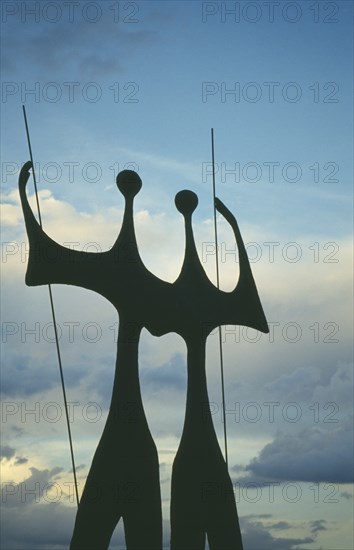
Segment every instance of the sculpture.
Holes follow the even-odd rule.
[[[138,346],[141,329],[145,327],[154,337],[174,332],[182,336],[187,346],[188,380],[186,411],[182,438],[173,466],[171,500],[171,549],[176,550],[203,550],[207,536],[211,550],[243,549],[232,485],[225,461],[218,444],[209,408],[205,368],[205,345],[208,334],[216,327],[225,324],[242,324],[268,333],[268,328],[237,222],[231,213],[220,200],[216,199],[215,206],[232,227],[239,252],[239,280],[233,292],[222,292],[209,281],[199,260],[195,246],[191,219],[198,202],[197,196],[192,191],[181,191],[175,196],[176,207],[184,215],[186,244],[184,260],[180,275],[174,283],[165,282],[148,271],[140,258],[134,232],[133,209],[134,196],[141,190],[141,179],[135,172],[126,170],[117,175],[117,185],[125,199],[125,211],[121,231],[110,251],[99,253],[81,252],[63,247],[46,235],[34,216],[27,200],[26,185],[32,163],[28,162],[22,168],[19,179],[20,194],[30,246],[26,283],[31,286],[51,283],[70,284],[93,290],[108,299],[119,312],[119,326],[116,368],[111,404],[105,428],[94,456],[78,510],[70,549],[107,549],[116,524],[123,517],[127,549],[162,549],[162,523],[158,455],[145,415],[140,392],[138,368]]]

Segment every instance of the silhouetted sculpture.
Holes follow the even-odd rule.
[[[217,198],[215,206],[232,226],[239,251],[239,280],[233,292],[219,291],[207,278],[197,255],[190,220],[199,200],[192,191],[182,191],[176,195],[176,206],[185,218],[186,246],[184,262],[179,277],[172,285],[156,277],[146,269],[138,253],[133,221],[133,198],[141,189],[141,180],[135,172],[125,170],[117,175],[117,184],[125,199],[124,219],[118,239],[109,251],[101,253],[84,253],[68,249],[51,240],[37,223],[28,203],[25,189],[32,163],[26,163],[20,172],[20,193],[30,245],[30,253],[26,281],[28,285],[59,283],[75,285],[96,291],[109,300],[119,312],[119,327],[116,371],[109,416],[91,466],[77,514],[71,549],[106,549],[117,522],[123,517],[127,548],[159,550],[162,546],[162,527],[158,459],[156,448],[146,421],[140,391],[138,372],[138,344],[141,330],[145,326],[155,337],[176,331],[187,344],[188,384],[185,422],[179,448],[173,465],[171,503],[171,549],[176,550],[203,550],[206,534],[211,550],[242,550],[242,543],[231,480],[216,437],[208,404],[205,364],[205,345],[208,334],[221,324],[242,324],[268,333],[268,328],[251,271],[246,252],[235,218]]]

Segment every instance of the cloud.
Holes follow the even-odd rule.
[[[33,503],[48,502],[53,497],[49,497],[49,492],[52,487],[51,486],[56,480],[59,473],[63,472],[63,468],[59,467],[41,470],[34,467],[30,467],[31,475],[20,483],[16,483],[9,482],[3,483],[1,488],[2,494],[2,502],[5,508],[11,508],[26,507]]]
[[[24,457],[17,457],[15,463],[16,467],[18,465],[26,464],[28,461],[28,459]]]
[[[274,440],[263,448],[258,457],[254,458],[244,469],[250,474],[241,481],[243,482],[266,480],[345,483],[353,483],[353,448],[351,420],[331,430],[326,430],[315,427],[306,428],[293,435],[286,433],[278,432]]]
[[[20,548],[24,550],[66,550],[69,546],[75,515],[74,509],[60,504],[36,504],[29,506],[26,510],[20,509],[10,511],[4,509],[1,534],[1,546],[7,550],[17,550]]]
[[[55,22],[50,23],[41,17],[41,24],[36,24],[34,17],[28,16],[25,25],[14,18],[9,19],[5,28],[7,38],[4,42],[3,55],[10,75],[19,74],[20,66],[31,66],[31,74],[33,78],[46,77],[48,81],[58,81],[58,75],[65,75],[64,81],[70,75],[87,79],[98,79],[115,76],[126,70],[130,61],[137,51],[145,52],[146,46],[155,42],[157,34],[148,28],[142,29],[134,25],[123,25],[114,21],[113,11],[104,5],[102,16],[95,22],[90,22],[84,19],[78,10],[74,21],[70,22],[66,16]],[[15,50],[17,55],[11,55]],[[94,13],[89,16],[94,18]]]
[[[67,491],[64,485],[59,482],[63,468],[59,467],[41,470],[31,467],[31,474],[21,483],[6,482],[2,484],[2,502],[3,508],[2,517],[1,546],[7,550],[15,550],[19,548],[26,550],[64,549],[68,546],[75,516],[75,509],[64,504],[68,499]]]
[[[291,524],[289,522],[283,521],[279,521],[275,523],[270,525],[269,527],[273,529],[280,530],[285,530],[291,528]]]
[[[310,544],[314,542],[315,538],[310,536],[306,537],[291,538],[279,537],[275,537],[270,533],[268,529],[271,528],[279,529],[279,527],[274,527],[274,525],[285,524],[290,527],[292,527],[285,522],[279,522],[275,524],[268,525],[263,522],[256,516],[247,516],[240,519],[244,549],[245,550],[298,550],[300,549],[299,545]]]
[[[77,508],[65,505],[68,500],[64,490],[57,501],[58,489],[62,489],[61,476],[64,468],[56,467],[49,470],[40,470],[36,468],[30,468],[32,474],[20,484],[4,483],[2,488],[3,514],[3,527],[1,533],[2,547],[8,550],[16,550],[20,548],[24,550],[63,550],[68,548]],[[326,529],[324,520],[320,519],[308,523],[308,527],[296,525],[283,520],[274,521],[272,514],[262,514],[241,517],[240,522],[245,550],[299,550],[304,545],[314,542],[318,532]],[[112,538],[110,549],[125,548],[124,531],[121,521]],[[289,529],[292,533],[300,527],[305,533],[298,537],[274,536],[271,531],[286,533]],[[164,549],[169,548],[169,535],[170,529],[169,522],[164,519]],[[50,494],[50,485],[56,485],[56,492]],[[310,531],[313,536],[306,536],[306,530]]]
[[[9,446],[1,446],[0,449],[0,459],[10,460],[15,454],[16,453],[15,449]]]
[[[172,391],[185,391],[187,381],[186,366],[185,359],[179,354],[174,354],[167,363],[155,368],[149,367],[144,367],[140,369],[140,374],[141,384],[145,390],[155,394],[164,389],[169,389]]]
[[[302,367],[296,369],[290,373],[283,374],[275,380],[265,385],[265,389],[275,395],[290,400],[299,400],[306,401],[311,399],[314,391],[319,385],[324,386],[329,384],[338,367],[332,365],[328,365],[327,368],[319,368],[314,366]]]
[[[311,363],[307,366],[302,366],[284,373],[265,384],[264,388],[271,398],[282,403],[293,402],[304,405],[302,409],[313,410],[313,416],[315,420],[314,403],[318,404],[321,410],[317,416],[321,416],[321,421],[330,422],[331,418],[329,405],[331,402],[337,410],[336,418],[343,417],[352,410],[353,400],[352,388],[353,384],[353,363],[340,360],[334,362],[331,357],[329,361],[325,358],[325,348],[311,357]]]
[[[27,355],[14,353],[7,356],[6,361],[2,367],[2,386],[1,391],[2,395],[8,397],[27,396],[47,390],[53,387],[55,380],[55,374],[53,369],[48,370],[33,368],[33,359]]]
[[[57,360],[53,349],[51,353],[44,352],[40,360],[38,358],[38,353],[32,357],[12,350],[12,353],[7,354],[2,366],[2,374],[1,395],[5,398],[22,398],[27,397],[45,392],[59,386],[59,375],[57,367]],[[68,386],[76,386],[87,373],[87,365],[77,363],[75,369],[67,370],[66,382]]]
[[[76,513],[76,508],[67,504],[73,501],[72,484],[65,482],[65,470],[58,466],[50,469],[39,469],[34,467],[30,467],[30,475],[20,483],[15,483],[11,481],[3,482],[1,488],[2,512],[1,547],[7,550],[16,550],[20,548],[26,550],[64,550],[68,548]]]
[[[326,520],[315,520],[310,523],[310,527],[311,533],[317,534],[319,531],[323,531],[327,530],[326,523],[327,523]]]

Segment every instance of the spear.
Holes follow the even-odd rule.
[[[211,128],[211,139],[212,161],[212,178],[213,200],[214,226],[215,243],[216,259],[216,274],[217,288],[220,289],[219,265],[218,256],[218,238],[217,229],[216,206],[216,201],[215,166],[214,143],[214,130],[215,129]],[[220,324],[218,328],[219,342],[219,351],[220,361],[221,381],[222,404],[223,418],[224,438],[225,460],[226,464],[228,468],[227,429],[226,423],[225,400],[224,373],[223,359],[222,338],[222,333]]]
[[[49,298],[53,323],[57,355],[60,375],[63,396],[66,420],[69,443],[73,473],[76,501],[79,507],[79,502],[78,487],[75,464],[73,446],[70,424],[68,407],[66,393],[64,376],[60,350],[59,343],[53,297],[52,293],[51,284],[48,284]],[[40,226],[42,229],[42,223],[40,207],[37,186],[32,150],[28,124],[25,106],[22,106],[25,125],[28,146],[29,150],[30,160],[32,166],[32,170],[38,217]]]

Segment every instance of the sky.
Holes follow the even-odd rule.
[[[195,191],[200,201],[192,220],[199,257],[210,279],[216,284],[211,165],[210,128],[215,131],[216,194],[237,217],[270,330],[268,336],[240,326],[222,326],[229,469],[234,488],[245,550],[349,550],[353,548],[353,365],[352,340],[353,114],[352,110],[353,4],[349,1],[245,2],[108,1],[94,2],[2,2],[2,94],[1,105],[2,235],[1,258],[2,335],[1,386],[2,549],[7,550],[63,550],[69,546],[76,511],[65,417],[47,288],[25,286],[28,245],[17,185],[19,169],[29,159],[22,110],[26,106],[44,229],[56,242],[85,251],[109,250],[119,233],[125,203],[114,182],[121,169],[136,169],[144,184],[135,201],[135,226],[140,253],[146,266],[159,277],[172,282],[179,276],[184,254],[183,219],[174,206],[175,193],[184,188]],[[53,291],[80,494],[107,415],[113,382],[118,316],[112,305],[93,292],[74,287],[55,285]],[[164,524],[164,548],[169,548],[169,511],[171,468],[183,427],[186,389],[186,348],[183,340],[173,333],[157,339],[144,329],[139,346],[140,380],[145,411],[159,454]],[[223,450],[223,432],[218,337],[215,331],[207,341],[208,390],[214,426]],[[230,291],[238,280],[238,263],[232,231],[222,218],[218,217],[220,287]],[[111,550],[125,549],[122,524],[118,525],[111,542]],[[35,212],[34,188],[30,179],[26,193]]]

